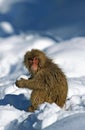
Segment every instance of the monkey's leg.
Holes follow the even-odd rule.
[[[39,105],[45,102],[47,102],[51,103],[52,101],[45,90],[34,90],[31,95],[31,103],[32,103],[31,107],[29,107],[28,111],[33,111],[37,109]]]
[[[65,104],[67,95],[63,94],[59,94],[61,95],[58,95],[55,101],[56,104],[62,108],[63,108],[64,104]]]

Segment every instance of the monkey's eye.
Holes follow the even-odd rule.
[[[34,58],[28,58],[28,61],[30,65],[34,64],[38,64],[39,62],[38,58],[36,57],[32,57]]]
[[[28,58],[28,61],[33,60],[33,58]]]
[[[28,61],[31,65],[33,62],[33,58],[28,58]]]
[[[33,63],[36,64],[40,63],[39,62],[39,59],[36,57],[33,58]]]

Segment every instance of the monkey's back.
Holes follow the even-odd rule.
[[[68,86],[66,77],[62,70],[58,67],[59,66],[51,62],[48,67],[46,73],[48,74],[45,74],[49,76],[47,76],[48,78],[47,79],[48,81],[47,82],[49,87],[50,93],[50,95],[54,102],[61,107],[63,107],[63,106],[65,103],[67,95],[68,90]]]

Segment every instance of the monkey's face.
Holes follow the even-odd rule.
[[[24,64],[26,65],[27,69],[29,69],[30,72],[34,73],[38,71],[40,69],[44,67],[46,57],[44,53],[41,51],[33,49],[33,50],[27,52],[24,57]]]
[[[30,59],[28,57],[28,62],[30,70],[33,72],[37,72],[38,68],[39,64],[38,66],[39,62],[39,61],[37,57],[34,57]]]

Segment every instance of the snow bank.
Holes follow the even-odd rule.
[[[5,106],[0,106],[0,130],[4,130],[7,125],[11,122],[15,120],[19,120],[17,121],[21,122],[25,119],[23,118],[26,118],[28,115],[29,114],[24,111],[16,110],[13,106],[7,105]]]
[[[19,69],[23,69],[21,65],[22,65],[23,57],[26,51],[31,49],[34,48],[40,49],[42,50],[50,46],[54,43],[51,39],[50,41],[49,38],[43,38],[42,36],[40,39],[38,35],[37,37],[37,35],[33,37],[32,35],[28,36],[26,36],[22,34],[19,36],[13,36],[5,39],[1,39],[0,42],[0,69],[1,67],[0,72],[0,77],[2,77],[7,75],[11,72],[9,71],[12,71],[12,74],[14,70]],[[19,65],[17,65],[17,64],[19,60]],[[14,60],[9,60],[12,59]],[[19,71],[20,73],[20,70]]]
[[[57,121],[56,123],[49,127],[42,130],[58,130],[56,129],[61,130],[85,130],[85,113],[77,113],[79,114],[75,114],[71,116],[65,118],[60,121]]]
[[[52,40],[48,38],[41,37],[37,35],[33,36],[34,35],[30,35],[20,34],[22,35],[17,35],[9,37],[4,39],[0,38],[0,130],[33,130],[38,129],[51,130],[56,129],[61,130],[65,129],[66,130],[70,129],[75,130],[84,130],[85,126],[84,121],[85,117],[82,115],[85,115],[85,62],[85,46],[84,41],[85,43],[85,38],[75,38],[68,41],[64,41],[60,43],[56,43]],[[50,104],[48,103],[41,104],[37,110],[33,113],[26,112],[28,108],[30,105],[30,97],[31,91],[28,89],[22,89],[18,88],[15,84],[16,79],[20,78],[21,77],[27,78],[30,76],[26,69],[23,65],[23,59],[24,53],[28,50],[33,49],[31,48],[35,48],[40,49],[46,52],[48,56],[52,58],[56,63],[58,63],[65,73],[67,77],[69,90],[67,100],[65,105],[63,109],[59,108],[55,103]]]
[[[68,77],[78,77],[85,76],[85,68],[84,70],[85,62],[85,55],[84,57],[85,53],[85,38],[73,38],[75,39],[71,39],[69,42],[68,40],[60,43],[61,44],[54,45],[50,48],[49,48],[45,51],[49,52],[54,59],[54,61],[60,65],[63,69]]]

